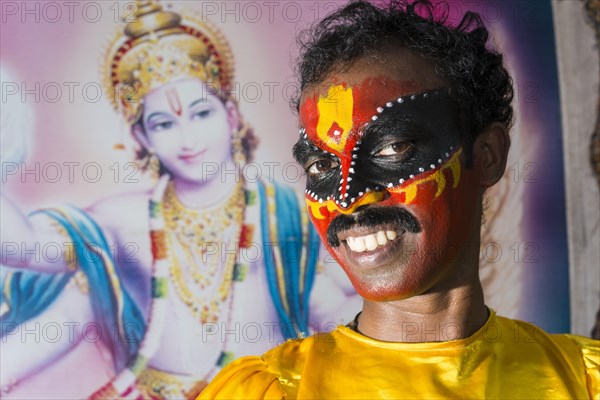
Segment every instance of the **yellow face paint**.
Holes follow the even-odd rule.
[[[345,88],[341,85],[336,85],[329,88],[327,96],[321,96],[318,101],[317,106],[320,117],[316,128],[317,136],[331,148],[337,151],[342,152],[346,144],[348,133],[353,129],[353,97],[352,88]]]

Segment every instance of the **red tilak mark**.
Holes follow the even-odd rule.
[[[176,89],[171,89],[166,92],[168,102],[171,109],[177,116],[181,116],[182,112],[182,106],[177,92]]]
[[[338,123],[334,121],[328,132],[328,135],[339,143],[341,140],[343,132],[344,134],[344,129],[340,127]]]

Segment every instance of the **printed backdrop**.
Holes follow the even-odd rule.
[[[1,67],[10,73],[10,81],[2,77],[2,106],[18,97],[31,109],[32,135],[25,162],[18,170],[4,168],[2,189],[27,212],[48,205],[68,203],[84,207],[102,198],[124,192],[149,188],[152,182],[134,167],[132,143],[127,127],[113,109],[101,84],[101,68],[108,43],[115,30],[123,28],[119,21],[131,12],[131,3],[106,1],[70,2],[23,2],[1,1]],[[447,8],[453,22],[468,9],[479,12],[494,37],[493,43],[503,51],[514,78],[516,121],[513,131],[513,146],[505,177],[499,186],[489,193],[482,247],[481,275],[486,287],[487,303],[502,314],[531,321],[552,332],[567,332],[569,328],[568,270],[559,97],[550,1],[504,1],[452,1]],[[288,104],[296,89],[292,61],[297,51],[295,38],[300,30],[332,10],[342,2],[322,1],[258,1],[240,2],[181,1],[165,3],[174,9],[198,12],[222,29],[231,43],[236,62],[236,83],[234,91],[245,119],[253,126],[260,140],[256,163],[245,173],[285,182],[301,190],[304,182],[299,169],[293,162],[290,149],[297,136],[296,117]],[[114,150],[114,144],[124,142],[127,150]],[[3,223],[2,232],[12,228]]]

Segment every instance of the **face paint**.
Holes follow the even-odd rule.
[[[472,183],[471,177],[465,177],[461,162],[460,134],[456,105],[447,88],[416,92],[414,83],[385,80],[379,77],[367,79],[360,84],[352,86],[342,84],[332,85],[325,94],[306,98],[300,109],[301,137],[295,148],[295,156],[308,172],[306,200],[310,216],[321,237],[348,273],[355,286],[364,297],[391,296],[399,292],[380,283],[375,296],[372,282],[352,270],[391,263],[393,257],[403,256],[405,265],[415,264],[415,260],[438,262],[442,252],[457,246],[450,236],[453,206],[459,216],[464,205],[456,195],[462,179]],[[398,216],[373,222],[377,218],[362,218],[360,213],[367,215],[373,208],[386,206],[401,207],[416,219],[418,229],[410,229],[400,223]],[[337,217],[354,219],[356,225],[345,233],[333,234],[329,229]],[[439,244],[445,249],[436,255],[426,253]],[[412,276],[403,278],[414,280],[420,266],[416,265]],[[395,248],[392,242],[404,242],[404,249]],[[453,238],[465,238],[467,229]],[[422,273],[429,268],[421,265]]]

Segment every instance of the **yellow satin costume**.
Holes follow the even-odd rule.
[[[442,342],[412,343],[391,343],[371,339],[342,325],[329,334],[320,334],[304,339],[290,340],[259,357],[245,357],[227,365],[197,399],[490,399],[600,399],[600,341],[569,334],[549,334],[528,323],[497,316],[492,312],[486,324],[472,336],[464,339]]]

